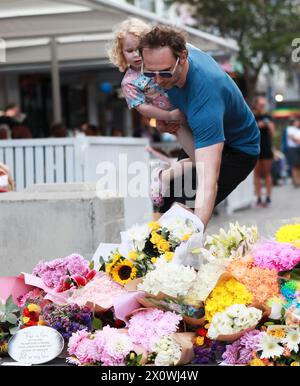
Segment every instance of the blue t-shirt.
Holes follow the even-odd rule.
[[[255,118],[238,87],[228,74],[224,72],[211,56],[192,46],[188,45],[189,56],[188,56],[189,68],[185,85],[181,88],[175,87],[167,91],[169,97],[172,104],[177,107],[186,115],[189,125],[192,130],[196,149],[213,145],[222,142],[229,146],[251,155],[258,155],[260,152],[260,133]]]

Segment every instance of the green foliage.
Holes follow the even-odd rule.
[[[20,316],[20,309],[14,304],[12,296],[11,296],[7,299],[6,303],[0,303],[0,340],[6,336],[15,334],[19,328]]]
[[[240,49],[237,59],[243,65],[245,78],[249,86],[255,86],[259,72],[264,64],[269,65],[271,69],[273,65],[291,65],[292,41],[299,36],[300,26],[300,4],[294,0],[192,0],[175,1],[173,0],[167,0],[167,3],[187,3],[193,5],[194,9],[194,17],[199,21],[198,27],[211,33],[217,33],[224,37],[235,39],[239,45]]]

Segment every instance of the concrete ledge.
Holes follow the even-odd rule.
[[[120,243],[120,231],[124,230],[124,208],[123,199],[114,197],[106,198],[98,198],[95,192],[95,184],[44,184],[35,186],[23,192],[0,194],[0,211],[1,215],[0,230],[0,256],[1,276],[15,275],[22,271],[30,272],[38,261],[54,259],[76,252],[81,254],[85,257],[91,257],[101,241],[102,242]]]

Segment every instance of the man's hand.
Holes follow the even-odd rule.
[[[176,133],[180,127],[180,126],[179,122],[169,122],[165,121],[157,120],[157,128],[159,132],[164,133],[162,132],[167,132],[172,134],[176,134]]]

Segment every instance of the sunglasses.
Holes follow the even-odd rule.
[[[144,64],[142,61],[141,72],[141,73],[147,77],[153,78],[154,77],[157,75],[158,75],[163,78],[171,78],[174,74],[178,65],[179,61],[180,58],[178,57],[175,65],[172,71],[144,71]]]

